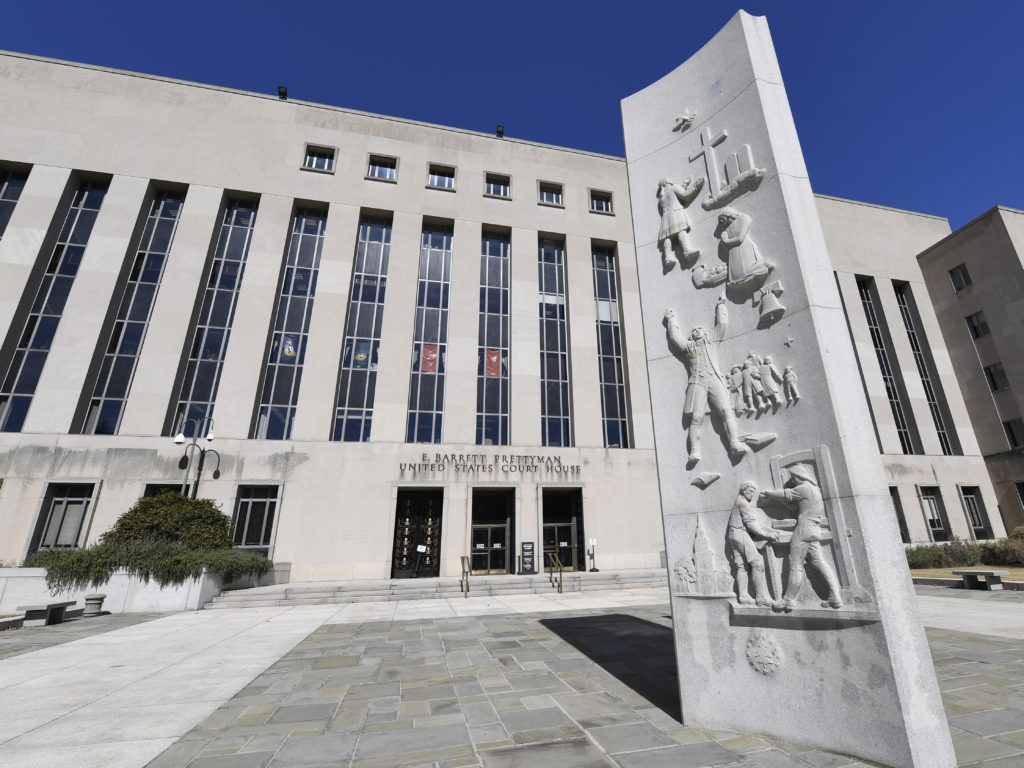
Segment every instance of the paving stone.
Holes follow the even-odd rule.
[[[615,764],[590,743],[584,740],[575,740],[562,743],[524,746],[486,751],[481,753],[483,768],[614,768]]]
[[[500,718],[510,733],[572,724],[571,721],[561,709],[553,707],[552,708],[501,713]]]
[[[734,764],[740,761],[741,756],[713,742],[704,742],[687,745],[681,745],[616,755],[616,760],[622,768],[706,768],[713,766]]]
[[[189,768],[266,768],[273,757],[274,752],[255,752],[223,756],[207,757],[200,757],[189,763]]]
[[[270,768],[289,768],[301,766],[320,766],[326,763],[346,761],[352,757],[356,741],[356,734],[349,732],[336,732],[310,736],[292,737],[287,740],[270,763]]]
[[[1012,708],[1003,708],[986,711],[949,717],[950,724],[967,731],[983,736],[988,736],[1020,730],[1024,720],[1024,710]]]
[[[592,728],[587,731],[588,736],[593,739],[607,752],[611,754],[634,751],[666,746],[672,746],[677,744],[664,733],[649,725],[642,723],[621,725],[614,725]]]
[[[467,728],[463,724],[437,727],[376,734],[371,733],[365,734],[359,739],[356,755],[357,759],[372,757],[393,756],[434,749],[464,745],[470,743]]]
[[[310,722],[322,719],[326,722],[333,718],[338,705],[332,703],[321,703],[290,706],[282,706],[270,717],[269,722],[274,723],[285,723]]]
[[[959,765],[966,765],[986,759],[1007,756],[1020,753],[1020,747],[1010,745],[962,731],[952,734],[954,749]]]

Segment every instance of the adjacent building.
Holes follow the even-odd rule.
[[[235,541],[290,564],[292,580],[458,575],[465,556],[476,573],[531,572],[555,556],[568,568],[642,568],[663,566],[663,542],[630,210],[657,200],[630,201],[623,159],[264,95],[5,53],[0,65],[0,367],[0,561],[15,562],[36,549],[91,544],[139,496],[173,486],[215,500],[232,516]],[[962,395],[961,350],[938,330],[952,310],[935,295],[929,258],[945,273],[953,238],[944,220],[820,196],[818,205],[905,540],[1000,537],[1003,480],[993,490],[984,458],[1009,450],[971,427],[978,405]],[[1015,302],[1003,299],[1008,343],[1023,304],[1017,248]],[[1022,381],[1021,360],[990,341],[1009,384]],[[999,418],[1020,425],[1020,387]],[[1010,290],[1003,273],[991,290]]]

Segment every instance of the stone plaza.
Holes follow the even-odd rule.
[[[568,768],[850,768],[871,765],[843,756],[743,734],[706,730],[681,724],[667,589],[291,607],[110,616],[0,633],[0,767],[143,768],[278,768],[306,766],[357,768],[508,768],[526,766]],[[1016,768],[1024,764],[1024,592],[989,593],[918,586],[916,599],[925,624],[960,767]]]

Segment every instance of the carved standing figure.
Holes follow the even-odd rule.
[[[788,366],[784,369],[783,376],[784,394],[788,403],[794,404],[800,400],[800,395],[797,386],[797,375],[792,366]]]
[[[752,353],[742,365],[742,391],[747,413],[760,413],[767,409],[768,405],[765,396],[760,374],[758,358]]]
[[[789,547],[788,562],[789,575],[786,589],[782,599],[774,608],[778,611],[790,612],[806,579],[806,567],[809,563],[819,572],[827,584],[829,592],[827,599],[821,602],[821,607],[830,607],[836,609],[842,607],[839,584],[835,572],[822,553],[821,540],[829,525],[822,494],[811,469],[807,465],[798,463],[788,467],[789,477],[782,489],[768,489],[761,491],[760,498],[780,502],[797,507],[797,517]]]
[[[718,238],[728,251],[727,279],[730,287],[742,289],[764,277],[773,269],[774,265],[764,259],[750,235],[752,223],[751,217],[728,206],[719,213],[719,221],[721,231]]]
[[[764,395],[771,403],[773,407],[778,407],[780,403],[779,398],[779,386],[783,381],[782,377],[772,360],[771,356],[766,356],[762,361],[759,367],[760,379],[764,391]]]
[[[703,422],[709,407],[720,422],[726,438],[730,455],[737,459],[747,452],[747,446],[739,439],[735,416],[730,405],[729,391],[717,359],[717,348],[727,331],[728,317],[725,295],[719,298],[715,311],[715,324],[712,338],[702,326],[694,327],[688,337],[683,336],[674,309],[667,309],[663,319],[667,332],[669,346],[681,355],[687,368],[688,378],[684,407],[684,415],[689,420],[687,436],[688,459],[691,465],[697,463],[701,457],[700,445]]]
[[[727,555],[734,568],[738,603],[746,605],[755,603],[759,606],[774,607],[775,603],[770,596],[767,585],[764,560],[761,551],[768,541],[778,541],[780,533],[766,525],[757,515],[754,501],[758,494],[756,483],[747,481],[741,484],[738,496],[728,522],[727,535]],[[749,594],[749,581],[753,581],[754,599]],[[748,582],[748,568],[751,576]]]
[[[743,396],[743,376],[741,366],[733,366],[728,377],[728,386],[729,390],[732,394],[732,405],[734,412],[737,416],[742,416],[746,411]]]
[[[665,176],[659,182],[658,195],[658,207],[661,218],[658,240],[662,254],[664,271],[669,272],[678,262],[675,255],[673,241],[677,241],[684,260],[696,259],[700,254],[700,250],[694,247],[689,236],[691,226],[685,209],[698,194],[704,183],[703,177],[688,176],[678,185]]]

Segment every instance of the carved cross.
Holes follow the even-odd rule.
[[[710,127],[705,126],[701,133],[702,148],[689,155],[689,161],[694,163],[702,154],[704,157],[710,189],[707,191],[712,198],[716,196],[721,189],[721,184],[718,164],[714,148],[723,142],[728,136],[728,131],[723,129],[713,136]]]

